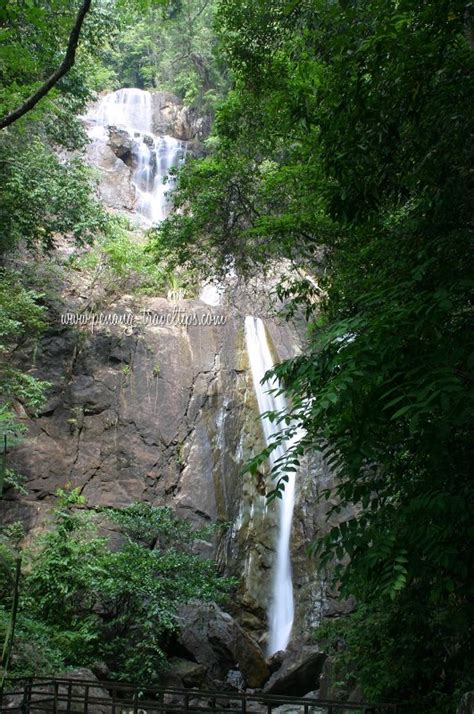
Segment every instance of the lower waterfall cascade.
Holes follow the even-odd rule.
[[[277,499],[278,517],[278,533],[276,547],[276,557],[272,579],[272,592],[268,615],[269,623],[268,656],[286,648],[290,639],[294,617],[294,608],[292,574],[290,554],[290,541],[293,513],[295,502],[295,474],[291,471],[281,499]],[[260,414],[270,411],[283,412],[287,407],[287,400],[283,394],[270,393],[270,390],[277,390],[281,387],[275,378],[262,385],[262,380],[266,372],[271,369],[274,365],[267,338],[264,324],[260,318],[249,316],[245,317],[245,333],[247,350]],[[282,430],[280,426],[264,416],[261,421],[267,447],[272,441],[272,437]],[[272,451],[269,459],[270,467],[274,466],[275,462],[286,453],[288,445],[281,444]]]

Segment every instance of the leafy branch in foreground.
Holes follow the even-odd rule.
[[[4,128],[12,124],[28,112],[32,110],[37,103],[41,100],[74,65],[81,30],[85,17],[89,10],[91,5],[91,0],[83,0],[78,12],[74,25],[71,31],[65,57],[58,69],[18,108],[4,116],[0,118],[0,129]]]

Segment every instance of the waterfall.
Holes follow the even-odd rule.
[[[103,126],[111,126],[122,127],[128,130],[129,133],[136,132],[152,134],[152,107],[151,94],[146,91],[135,88],[124,88],[108,94],[102,100],[98,108],[98,122]]]
[[[290,555],[290,537],[295,498],[295,480],[294,473],[289,473],[289,479],[286,484],[282,499],[277,499],[278,517],[278,532],[272,586],[272,594],[269,610],[269,631],[268,654],[272,654],[287,647],[290,638],[294,616],[293,588]],[[268,390],[278,389],[280,385],[275,378],[264,385],[260,384],[266,372],[272,368],[274,364],[269,347],[263,322],[258,318],[248,316],[245,320],[245,331],[247,351],[260,413],[271,411],[281,411],[287,409],[287,400],[283,394],[270,394]],[[265,440],[267,445],[272,441],[272,437],[282,431],[281,425],[273,423],[264,417],[262,423]],[[289,444],[280,444],[269,457],[271,468],[277,459],[285,454]]]
[[[158,136],[153,134],[152,107],[152,96],[150,92],[134,88],[123,88],[109,94],[102,99],[97,109],[89,117],[94,125],[89,132],[91,139],[107,140],[107,126],[127,131],[132,143],[132,180],[137,196],[137,212],[144,218],[153,223],[158,223],[166,217],[169,209],[167,193],[173,185],[170,179],[166,185],[162,180],[168,175],[171,168],[178,165],[184,157],[184,143],[170,136]]]
[[[211,306],[217,306],[221,305],[224,291],[226,287],[222,284],[216,285],[217,284],[208,283],[203,286],[199,294],[199,299],[203,302]]]

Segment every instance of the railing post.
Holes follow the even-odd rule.
[[[54,714],[57,714],[58,708],[58,686],[59,686],[57,681],[54,681],[53,686],[53,693],[54,691],[53,698],[53,710]]]
[[[31,706],[32,697],[33,689],[33,678],[29,678],[27,684],[27,710],[26,708],[27,714],[29,714]]]
[[[88,714],[89,691],[89,684],[86,684],[85,688],[84,697],[84,714]]]
[[[245,696],[242,696],[241,703],[241,710],[242,714],[246,714],[247,709],[246,704],[247,703],[246,700]]]
[[[71,710],[71,706],[72,686],[72,682],[70,681],[68,682],[67,695],[67,706],[66,708],[67,714],[70,714]]]
[[[27,692],[28,682],[26,679],[23,689],[23,695],[21,705],[21,710],[22,714],[26,714],[27,708],[26,710]],[[3,700],[3,693],[0,693],[0,711],[2,708]]]
[[[31,678],[29,678],[25,681],[23,693],[23,698],[21,706],[21,710],[23,714],[28,714],[29,710],[29,703],[31,699]]]

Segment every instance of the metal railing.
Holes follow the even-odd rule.
[[[400,705],[392,703],[373,705],[366,703],[340,702],[289,696],[234,692],[154,687],[141,687],[134,684],[60,678],[32,678],[14,682],[9,690],[5,691],[0,701],[0,714],[113,714],[169,714],[185,712],[192,714],[210,713],[217,714],[280,714],[286,711],[278,708],[291,705],[293,714],[401,714]]]

